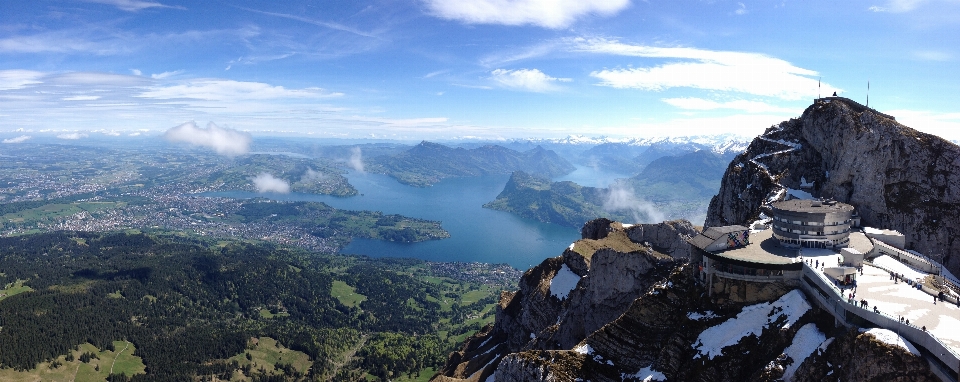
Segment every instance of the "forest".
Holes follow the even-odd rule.
[[[61,231],[48,233],[0,238],[0,287],[0,329],[0,368],[29,372],[43,362],[61,359],[85,344],[113,351],[114,341],[129,341],[145,366],[145,373],[128,376],[113,376],[109,379],[141,381],[177,381],[215,376],[220,379],[275,380],[388,380],[402,375],[413,376],[440,366],[458,341],[492,320],[493,305],[500,290],[515,288],[500,282],[481,283],[438,276],[425,261],[409,259],[372,259],[364,257],[319,254],[273,244],[205,239],[172,233],[94,233]],[[303,373],[279,363],[266,372],[227,359],[245,353],[252,338],[270,337],[286,348],[306,354],[312,363]],[[334,281],[364,297],[351,303],[333,292]]]

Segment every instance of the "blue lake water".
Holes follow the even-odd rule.
[[[208,193],[203,195],[242,198],[265,197],[275,200],[323,202],[336,208],[354,210],[373,210],[442,222],[442,226],[451,234],[450,238],[417,243],[401,243],[357,238],[340,252],[347,254],[361,254],[373,257],[410,257],[433,261],[449,261],[507,263],[524,271],[548,258],[560,255],[567,246],[580,237],[578,229],[543,223],[518,217],[513,214],[481,208],[483,204],[494,200],[508,180],[509,175],[498,175],[464,178],[447,179],[431,187],[419,188],[404,185],[385,175],[352,173],[347,178],[362,195],[346,198],[309,194],[261,194],[250,192],[230,192]]]
[[[591,167],[579,165],[575,165],[576,170],[568,174],[558,177],[552,179],[555,181],[571,181],[583,186],[602,188],[606,188],[617,179],[624,178],[629,178],[636,174],[619,173],[607,171]]]

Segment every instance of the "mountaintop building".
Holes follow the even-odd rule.
[[[771,207],[773,211],[773,236],[786,248],[824,248],[835,249],[847,247],[849,243],[849,236],[851,228],[859,225],[859,220],[855,215],[853,206],[832,200],[791,199],[772,203]]]

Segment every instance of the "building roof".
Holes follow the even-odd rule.
[[[750,244],[746,246],[732,249],[716,253],[715,255],[726,258],[753,263],[774,264],[788,264],[796,262],[797,250],[789,248],[782,247],[777,239],[773,237],[773,230],[768,229],[761,231],[752,233],[750,239]]]
[[[692,245],[705,251],[707,247],[713,243],[717,239],[712,239],[708,237],[703,234],[700,234],[687,241]]]
[[[733,232],[739,232],[749,230],[749,228],[739,225],[728,225],[730,226],[710,227],[703,231],[702,235],[714,240],[718,239],[723,236]]]
[[[871,252],[874,248],[874,244],[867,236],[862,233],[858,232],[851,232],[849,236],[849,242],[847,248],[851,248],[858,251],[862,254],[867,254]]]
[[[846,211],[853,211],[854,207],[851,205],[834,201],[826,201],[802,199],[792,199],[772,203],[771,206],[776,210],[781,210],[794,212],[817,213],[826,213]]]

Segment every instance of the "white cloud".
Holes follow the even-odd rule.
[[[252,139],[249,133],[239,131],[227,128],[222,128],[216,125],[212,122],[208,123],[207,128],[199,128],[195,123],[191,121],[172,128],[168,130],[164,133],[164,138],[173,142],[182,142],[198,146],[210,148],[223,155],[239,155],[247,153]]]
[[[351,150],[351,156],[348,162],[351,168],[361,173],[365,173],[364,164],[362,160],[362,153],[360,147],[353,147]]]
[[[869,7],[868,9],[874,12],[884,12],[899,13],[911,11],[916,8],[921,4],[928,0],[888,0],[884,6],[877,6],[877,5]]]
[[[634,190],[627,187],[619,183],[610,184],[609,191],[604,200],[602,208],[606,211],[611,212],[618,212],[630,214],[633,219],[632,223],[657,223],[665,220],[665,216],[651,203],[637,198]]]
[[[156,79],[163,79],[176,75],[183,73],[182,69],[176,71],[171,71],[159,73],[151,74],[151,78]]]
[[[657,47],[625,44],[615,40],[579,38],[572,40],[572,51],[652,58],[664,58],[686,60],[643,68],[609,69],[591,72],[591,76],[601,80],[600,85],[618,88],[630,88],[657,91],[673,88],[694,88],[719,91],[728,91],[793,100],[815,97],[818,92],[817,72],[795,66],[786,61],[758,53],[719,51],[680,47]],[[821,91],[826,94],[833,91],[843,91],[823,82]]]
[[[100,54],[107,54],[116,52],[116,48],[103,44],[81,39],[62,32],[50,32],[41,34],[28,36],[13,36],[0,39],[0,52],[31,53],[43,53],[48,52],[55,53],[86,52]]]
[[[85,138],[89,135],[82,133],[64,133],[66,134],[61,134],[56,136],[57,138],[67,140],[78,140],[82,138]]]
[[[134,87],[143,86],[151,82],[150,80],[137,76],[123,74],[119,74],[96,72],[70,72],[61,74],[51,75],[46,78],[44,82],[54,85],[85,86]]]
[[[560,89],[556,82],[568,82],[572,80],[568,78],[557,78],[549,76],[537,69],[519,69],[515,70],[497,69],[491,72],[493,80],[501,86],[512,89],[535,92],[543,92],[556,91]]]
[[[630,0],[461,0],[457,1],[443,0],[423,0],[431,14],[441,18],[457,20],[470,24],[535,25],[553,29],[564,28],[570,25],[577,19],[590,14],[605,16],[612,16],[630,5]]]
[[[23,88],[28,85],[42,83],[38,80],[46,74],[41,72],[26,70],[0,70],[0,90],[10,90]]]
[[[740,2],[738,2],[739,8],[733,12],[737,15],[743,15],[747,13],[749,13],[748,12],[744,3]]]
[[[257,192],[264,193],[270,192],[277,193],[290,193],[290,186],[288,182],[282,179],[274,177],[272,174],[266,173],[261,173],[254,177],[250,178],[257,190]]]
[[[662,100],[671,105],[682,109],[693,110],[707,110],[728,109],[739,110],[751,113],[770,113],[768,112],[798,114],[803,110],[798,110],[780,107],[757,101],[739,100],[720,102],[700,98],[690,97],[685,97],[681,98],[667,98]]]
[[[157,99],[192,99],[214,101],[259,100],[299,98],[322,98],[342,96],[342,93],[331,93],[319,88],[289,89],[279,86],[270,85],[265,83],[215,79],[199,79],[186,81],[176,85],[168,86],[156,86],[142,93],[137,97]]]
[[[142,71],[138,69],[130,69],[131,73],[137,76],[141,76],[142,75]]]
[[[2,143],[8,144],[12,144],[21,143],[31,139],[31,136],[23,135],[16,137],[2,140]]]
[[[67,101],[88,101],[97,100],[101,98],[101,96],[83,95],[79,95],[77,96],[73,96],[61,98],[62,100]]]
[[[160,8],[171,8],[184,9],[181,7],[169,6],[156,2],[137,0],[84,0],[91,3],[111,5],[125,11],[134,12],[149,8],[159,7]]]

